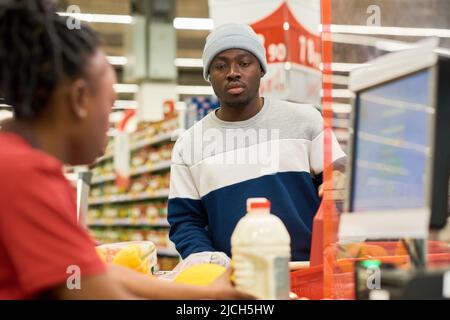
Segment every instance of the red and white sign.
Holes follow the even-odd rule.
[[[265,48],[268,65],[268,71],[261,83],[260,93],[265,96],[269,96],[298,102],[320,104],[321,74],[319,67],[321,61],[319,25],[320,21],[320,0],[287,0],[283,1],[277,0],[210,0],[210,14],[216,27],[226,22],[236,22],[249,24],[261,38]]]
[[[125,188],[129,186],[130,180],[130,132],[134,131],[136,124],[136,114],[134,110],[128,110],[125,114],[122,120],[118,123],[117,128],[117,133],[114,139],[114,147],[113,151],[114,155],[114,169],[116,176],[116,183],[117,185]]]

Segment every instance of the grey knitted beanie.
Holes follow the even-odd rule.
[[[209,68],[211,63],[215,56],[221,52],[230,49],[242,49],[248,51],[254,55],[259,61],[265,74],[267,71],[267,65],[264,46],[252,28],[244,24],[228,23],[220,26],[215,29],[208,35],[204,49],[202,58],[203,60],[203,73],[204,77],[208,82]]]

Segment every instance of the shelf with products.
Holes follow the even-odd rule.
[[[350,126],[350,120],[348,119],[340,119],[336,118],[334,119],[333,120],[333,128],[346,129],[348,129]]]
[[[139,175],[146,173],[152,173],[171,169],[170,168],[170,164],[171,164],[170,160],[163,160],[156,163],[149,162],[142,165],[131,168],[130,173],[130,177],[134,176]],[[116,175],[113,173],[107,173],[109,174],[104,174],[100,176],[97,176],[92,179],[91,185],[95,185],[116,180]],[[170,153],[169,156],[170,158]]]
[[[108,136],[108,141],[107,146],[105,150],[104,155],[100,157],[96,160],[96,163],[99,163],[108,160],[112,160],[113,156],[113,143],[114,139],[112,136]]]
[[[156,172],[170,169],[171,152],[174,144],[171,140],[174,134],[168,133],[164,139],[160,138],[153,140],[153,142],[142,146],[141,148],[132,150],[131,153],[131,161],[130,176],[141,175],[139,174]],[[114,181],[116,177],[114,173],[114,166],[112,161],[107,161],[99,163],[91,169],[94,176],[90,185],[94,185],[107,182]]]
[[[171,270],[179,261],[179,256],[173,245],[168,238],[169,224],[167,220],[167,202],[169,190],[171,155],[179,125],[177,115],[173,113],[158,122],[141,122],[137,124],[137,131],[129,134],[130,154],[130,172],[128,184],[120,184],[116,183],[113,151],[114,147],[114,140],[110,141],[108,148],[111,152],[98,160],[91,168],[94,176],[92,180],[89,201],[89,206],[85,221],[94,238],[101,244],[128,241],[152,241],[157,248],[158,258],[158,264],[164,270]]]
[[[127,227],[168,227],[169,225],[167,219],[167,205],[166,201],[160,200],[161,201],[145,202],[137,204],[121,204],[113,205],[109,204],[101,207],[92,207],[90,208],[86,217],[86,222],[88,226],[97,227],[122,226]]]
[[[105,154],[97,159],[96,162],[97,163],[99,163],[107,160],[111,160],[113,159],[113,155],[112,151],[107,151],[109,152],[105,152]]]
[[[148,227],[138,228],[128,228],[122,227],[112,228],[114,227],[103,228],[91,227],[90,231],[93,237],[97,240],[99,244],[102,244],[131,241],[150,241],[154,243],[157,249],[158,255],[170,256],[178,259],[179,255],[175,248],[173,243],[169,240],[168,233],[168,229],[164,228],[160,229],[156,229]]]
[[[164,190],[159,190],[152,193],[143,192],[135,194],[124,194],[104,196],[102,197],[91,198],[88,203],[91,206],[101,205],[111,203],[117,203],[134,202],[150,200],[155,200],[168,198],[169,194],[169,188]]]
[[[128,227],[132,228],[133,227],[137,228],[142,227],[170,227],[170,226],[167,220],[163,220],[152,222],[147,222],[137,221],[137,222],[130,219],[118,219],[114,221],[102,220],[96,220],[87,224],[88,227],[120,227],[118,226],[124,227]]]
[[[179,120],[177,114],[172,114],[174,115],[167,116],[164,120],[156,122],[140,122],[138,125],[138,130],[130,135],[130,147],[131,151],[135,151],[144,147],[152,146],[156,146],[163,143],[170,142],[174,142],[177,137],[176,133],[179,126]]]
[[[132,143],[130,149],[133,151],[140,149],[144,147],[158,145],[167,142],[174,141],[177,139],[177,135],[173,132],[167,132],[169,133],[158,134],[160,135],[154,137],[141,139],[136,141]]]
[[[159,146],[158,149],[144,149],[141,151],[133,153],[131,159],[132,164],[129,187],[123,187],[116,185],[114,177],[106,175],[96,180],[92,185],[89,202],[90,206],[97,205],[101,205],[107,203],[113,203],[128,202],[166,198],[168,197],[168,191],[170,178],[169,175],[171,151],[174,144]]]

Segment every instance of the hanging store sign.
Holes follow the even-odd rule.
[[[320,25],[320,1],[314,0],[271,0],[261,1],[249,0],[245,1],[223,0],[210,0],[210,14],[216,27],[224,23],[231,22],[245,23],[251,26],[260,37],[265,48],[268,65],[268,72],[261,81],[260,94],[267,96],[290,100],[295,102],[320,104],[321,74],[319,67],[321,62],[319,25]]]

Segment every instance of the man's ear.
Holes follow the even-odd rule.
[[[87,82],[83,79],[78,79],[71,83],[69,94],[69,104],[71,110],[78,119],[82,119],[86,118],[88,114],[87,105],[87,98],[88,91]]]

